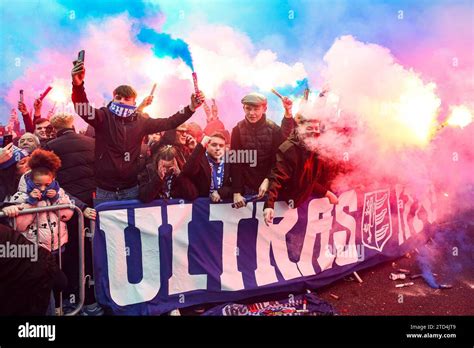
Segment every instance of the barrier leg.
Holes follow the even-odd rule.
[[[60,221],[60,217],[59,210],[56,211],[58,225],[57,223],[58,231],[58,248],[59,256],[58,254],[59,265],[59,269],[62,270],[62,255],[61,238]],[[62,289],[59,294],[59,303],[60,301],[59,308],[59,316],[63,316],[63,294]]]
[[[73,316],[79,313],[82,308],[84,304],[85,296],[85,292],[84,259],[84,217],[82,211],[78,207],[74,206],[74,208],[78,214],[78,229],[79,237],[78,239],[79,257],[79,303],[77,307],[71,312],[66,314],[66,316]]]

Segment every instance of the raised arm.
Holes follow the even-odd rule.
[[[27,110],[26,106],[24,103],[24,102],[19,101],[18,104],[18,108],[22,115],[23,120],[25,127],[25,131],[27,132],[34,133],[34,129],[35,129],[31,116]]]
[[[104,116],[103,112],[101,110],[93,108],[90,104],[86,95],[84,87],[84,83],[85,73],[84,63],[80,61],[73,61],[74,67],[71,72],[73,89],[72,87],[72,99],[76,113],[86,122],[90,125],[95,128],[103,122]]]
[[[296,127],[296,121],[291,117],[285,117],[287,116],[283,117],[281,124],[281,132],[284,139],[286,140],[291,133]]]
[[[285,97],[282,99],[282,103],[285,111],[284,116],[281,123],[281,130],[284,140],[286,140],[295,127],[296,123],[293,117],[292,110],[293,103],[292,103],[291,99]]]
[[[194,176],[198,173],[200,168],[199,164],[199,160],[201,156],[205,154],[205,148],[202,143],[198,143],[194,149],[190,156],[184,165],[182,172],[185,175],[190,178]],[[203,140],[206,139],[207,135]]]
[[[204,95],[200,90],[199,93],[191,95],[191,103],[183,109],[179,111],[172,116],[167,118],[159,118],[155,119],[151,118],[145,118],[145,134],[143,135],[174,129],[188,120],[194,113],[204,102]]]
[[[187,106],[173,115],[167,118],[159,118],[155,119],[151,118],[145,118],[145,134],[151,134],[163,131],[174,129],[188,120],[194,113],[189,106]]]
[[[39,98],[37,98],[34,102],[33,109],[34,107],[33,124],[37,119],[41,118],[42,100]]]

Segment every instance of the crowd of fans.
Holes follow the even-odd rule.
[[[79,206],[85,217],[93,220],[96,216],[95,205],[103,201],[137,199],[146,203],[154,200],[180,198],[192,201],[198,197],[208,197],[212,203],[230,200],[238,210],[246,205],[246,197],[266,198],[264,217],[266,224],[272,223],[274,203],[277,199],[291,201],[294,208],[312,194],[328,197],[331,203],[337,204],[337,197],[328,189],[329,175],[325,161],[314,151],[305,146],[305,139],[319,136],[318,120],[308,119],[301,115],[293,118],[291,99],[282,98],[285,113],[280,126],[266,117],[267,99],[259,93],[250,93],[242,98],[243,117],[229,133],[219,119],[218,107],[213,99],[209,107],[202,92],[192,94],[190,104],[167,118],[152,118],[144,112],[153,101],[153,96],[148,96],[137,108],[136,103],[137,93],[131,86],[123,85],[113,90],[113,100],[106,106],[96,109],[89,104],[84,85],[85,73],[84,62],[76,61],[72,73],[72,99],[76,112],[89,126],[86,132],[78,133],[74,127],[75,115],[59,114],[42,117],[42,100],[35,100],[33,116],[22,101],[17,104],[23,119],[25,134],[16,134],[13,142],[3,147],[0,153],[0,199],[2,211],[10,218],[16,218],[15,231],[10,219],[0,221],[2,243],[7,237],[13,244],[37,243],[41,250],[42,268],[25,260],[21,267],[18,260],[0,260],[0,279],[7,277],[17,269],[31,269],[33,275],[22,280],[24,285],[29,284],[29,289],[20,291],[9,282],[0,281],[0,301],[9,301],[9,306],[0,306],[0,314],[45,314],[51,302],[50,289],[62,290],[67,296],[78,293],[77,271],[78,220],[71,210],[63,209],[59,213],[21,214],[23,209],[69,203]],[[256,153],[255,163],[226,160],[226,153]],[[24,306],[24,291],[34,292],[35,286],[42,295],[35,305]],[[189,120],[201,105],[207,117],[205,128]],[[92,251],[86,247],[86,273],[92,270]],[[54,261],[60,251],[63,256],[63,269],[59,270]],[[88,290],[86,304],[95,304],[93,291]]]

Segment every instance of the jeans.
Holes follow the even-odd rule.
[[[97,187],[96,192],[96,202],[110,201],[123,200],[138,199],[139,193],[139,189],[138,185],[134,186],[134,187],[117,191],[108,191]]]

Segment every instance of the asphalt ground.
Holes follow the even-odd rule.
[[[437,315],[474,316],[474,226],[471,213],[465,221],[449,223],[441,227],[426,244],[396,260],[379,264],[368,269],[363,270],[358,273],[363,282],[361,283],[349,276],[316,291],[318,295],[335,306],[339,315],[379,315],[393,316],[408,315],[413,316],[420,315],[433,316]],[[422,273],[422,265],[429,270],[437,284],[443,284],[453,286],[449,289],[439,289],[433,288],[421,277],[414,279],[410,279],[411,275]],[[410,271],[405,280],[390,280],[390,273],[398,273],[399,268]],[[413,285],[399,288],[394,285],[413,282]],[[337,299],[330,295],[337,295]]]
[[[408,276],[421,273],[420,269],[416,260],[416,252],[411,252],[406,256],[394,261],[383,263],[357,273],[364,282],[360,283],[353,276],[347,277],[332,284],[316,291],[319,297],[329,302],[336,308],[339,315],[375,315],[379,316],[420,315],[432,316],[437,315],[465,315],[470,316],[474,315],[474,283],[473,270],[466,268],[454,276],[435,264],[432,271],[437,274],[435,278],[439,284],[445,283],[451,285],[451,289],[435,289],[429,286],[422,277],[416,279],[394,280],[389,279],[390,273],[396,273],[399,268],[412,271]],[[413,281],[414,285],[396,289],[395,284],[409,283]],[[339,298],[337,300],[331,295],[335,295]],[[443,279],[451,279],[448,283]]]
[[[322,299],[332,304],[336,309],[337,314],[343,316],[474,316],[474,226],[471,221],[468,228],[461,231],[454,228],[444,231],[445,235],[437,235],[424,246],[412,251],[397,259],[385,262],[357,272],[363,283],[358,282],[355,276],[351,275],[318,289],[309,289]],[[427,251],[431,254],[430,269],[437,283],[452,286],[448,289],[434,289],[421,277],[410,280],[410,276],[422,273],[419,260]],[[204,305],[181,309],[181,315],[199,315],[203,308],[209,309],[212,305]],[[404,280],[393,280],[389,278],[391,273],[399,273],[399,268],[410,272]],[[263,297],[253,300],[237,301],[241,303],[249,303],[284,298],[283,294],[276,298],[270,295],[267,300]],[[394,285],[411,282],[415,283],[409,286],[398,288]],[[456,252],[452,251],[456,246]]]

